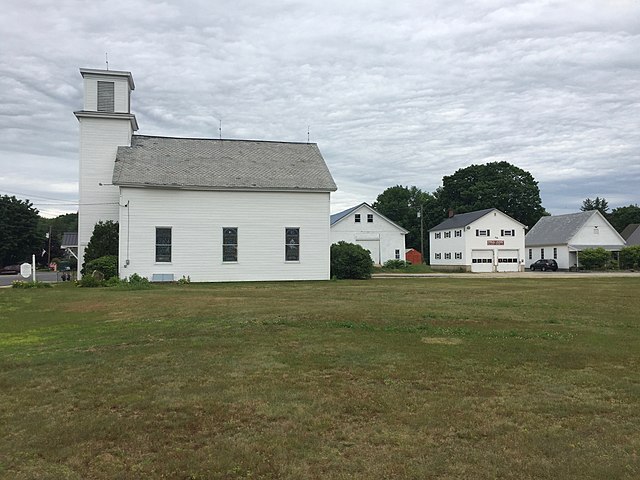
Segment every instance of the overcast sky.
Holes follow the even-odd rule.
[[[540,185],[543,206],[553,214],[577,212],[585,197],[605,196],[611,208],[640,202],[640,2],[635,0],[511,1],[504,0],[442,1],[302,1],[216,0],[165,2],[134,0],[89,1],[51,0],[5,0],[0,15],[0,193],[30,199],[45,216],[77,211],[79,128],[72,111],[82,109],[82,81],[78,68],[104,68],[107,51],[110,69],[131,71],[136,85],[131,104],[142,134],[217,138],[220,119],[224,138],[306,141],[309,125],[311,142],[317,142],[340,190],[332,196],[332,213],[364,201],[371,202],[388,186],[413,185],[430,192],[441,185],[442,177],[468,165],[504,160],[531,172]]]

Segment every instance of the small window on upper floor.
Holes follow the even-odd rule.
[[[356,223],[360,223],[361,221],[361,215],[359,214],[355,214],[354,217],[354,222]]]
[[[373,223],[373,214],[367,214],[367,223]]]
[[[509,236],[514,237],[515,235],[515,230],[501,230],[501,236],[506,237],[504,236]]]
[[[446,231],[445,233],[444,231],[444,238],[451,238],[451,233],[450,231]]]
[[[485,230],[478,230],[477,228],[476,232],[476,236],[490,236],[490,231],[489,229]]]
[[[454,235],[456,237],[462,237],[462,230],[455,230]]]
[[[98,81],[97,84],[97,112],[114,113],[114,82]]]
[[[441,237],[441,232],[437,232],[435,233],[434,234],[434,238],[436,239],[440,239]]]

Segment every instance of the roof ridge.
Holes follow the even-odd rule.
[[[267,140],[245,139],[216,138],[196,137],[188,137],[170,136],[154,135],[134,134],[133,138],[139,137],[152,138],[167,139],[182,140],[205,141],[235,142],[248,142],[263,143],[282,144],[305,145],[317,145],[317,142],[299,142],[287,141]]]

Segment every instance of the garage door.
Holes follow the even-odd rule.
[[[498,250],[497,255],[498,259],[497,272],[518,272],[519,262],[518,250]]]
[[[472,250],[472,257],[471,272],[493,272],[493,250]]]

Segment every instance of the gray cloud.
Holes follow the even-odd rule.
[[[442,177],[471,164],[506,160],[530,171],[540,183],[544,206],[554,214],[577,210],[585,197],[605,196],[612,207],[638,202],[640,105],[640,5],[631,1],[558,2],[489,0],[481,2],[328,2],[191,1],[174,4],[149,1],[84,2],[63,0],[55,2],[9,2],[0,21],[0,192],[18,192],[29,198],[41,198],[40,209],[51,214],[74,209],[70,206],[51,206],[51,199],[76,202],[78,127],[72,112],[83,106],[79,67],[104,68],[104,52],[109,52],[110,68],[133,72],[136,86],[131,105],[144,134],[217,137],[220,119],[224,137],[306,141],[308,125],[312,141],[318,142],[340,189],[333,197],[333,211],[364,201],[371,201],[386,188],[397,184],[415,185],[430,192],[440,185]]]

